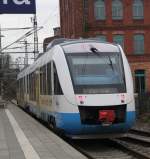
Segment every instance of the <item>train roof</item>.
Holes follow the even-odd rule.
[[[100,41],[98,38],[94,38],[84,39],[80,38],[82,39],[73,39],[61,38],[57,38],[59,39],[54,39],[53,41],[49,43],[46,49],[48,51],[49,50],[56,45],[64,46],[73,44],[82,43],[92,43],[90,42],[97,43],[101,43],[115,46],[117,45],[112,43]]]
[[[118,47],[118,45],[106,42],[101,42],[96,39],[71,39],[59,38],[54,40],[49,44],[47,48],[47,52],[46,52],[41,56],[31,65],[21,71],[18,75],[18,79],[25,77],[23,76],[29,74],[35,71],[38,67],[42,67],[42,66],[50,61],[49,59],[52,57],[52,53],[50,53],[50,49],[51,51],[53,47],[54,49],[54,46],[58,45],[63,48],[63,49],[66,53],[71,51],[74,52],[81,52],[89,50],[89,47],[82,47],[82,49],[75,46],[80,43],[80,44],[87,43],[87,45],[93,43],[97,44],[97,46],[101,45],[101,50],[105,52],[118,52],[120,51]]]

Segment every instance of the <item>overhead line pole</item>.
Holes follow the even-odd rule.
[[[27,40],[25,40],[25,53],[26,51],[25,56],[25,66],[28,66],[28,55],[27,51],[28,53]]]
[[[34,16],[33,20],[34,34],[34,59],[36,59],[36,57],[37,57],[39,52],[38,47],[38,38],[37,25],[37,18],[35,13]]]
[[[28,66],[28,52],[27,41],[26,38],[24,42],[25,48],[25,52],[24,65],[27,66]]]

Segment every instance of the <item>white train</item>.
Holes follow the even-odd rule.
[[[135,106],[133,88],[133,82],[130,68],[122,48],[118,45],[100,42],[96,40],[74,40],[61,39],[55,40],[49,45],[47,52],[38,59],[30,66],[19,73],[18,78],[18,104],[27,109],[38,117],[45,121],[54,128],[61,130],[64,134],[73,138],[78,138],[117,137],[128,131],[131,128],[135,121]]]

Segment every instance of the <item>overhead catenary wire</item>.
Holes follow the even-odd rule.
[[[18,39],[10,44],[1,49],[0,51],[2,51],[8,48],[14,44],[27,37],[31,35],[36,31],[38,31],[42,29],[44,27],[42,26],[36,29],[38,30],[36,30],[33,28],[22,36]]]
[[[19,41],[26,38],[27,37],[33,34],[35,31],[32,26],[31,28],[30,26],[28,27],[22,27],[18,28],[20,27],[16,28],[18,27],[14,28],[16,27],[8,28],[2,28],[2,31],[6,32],[9,31],[21,30],[19,31],[24,30],[30,29],[32,30],[28,30],[30,31],[26,33],[22,36],[16,40],[15,39],[9,43],[5,45],[4,46],[0,51],[1,51],[5,54],[24,54],[24,51],[19,51],[19,50],[15,52],[14,49],[20,49],[25,47],[17,47],[17,46],[13,48],[11,46],[13,45],[14,47],[14,43],[16,46],[17,41]],[[50,13],[44,21],[43,19],[43,23],[44,23],[42,26],[45,24],[51,19],[50,16],[52,16],[52,19],[56,17],[56,15],[58,12],[58,7],[55,7],[54,11]],[[31,49],[29,52],[29,54],[33,54],[34,52],[33,53]],[[43,43],[39,43],[37,44],[43,45]],[[33,44],[34,46],[34,43],[31,44],[30,42],[31,46]],[[7,52],[6,49],[9,49]],[[11,52],[9,52],[10,50]],[[12,48],[12,51],[11,50]]]
[[[1,31],[9,31],[22,30],[28,30],[34,28],[32,27],[25,27],[21,28],[1,28]]]
[[[22,27],[18,28],[3,28],[0,30],[5,31],[20,30],[31,29],[29,32],[25,33],[22,37],[17,40],[2,48],[0,51],[2,51],[9,48],[11,46],[21,40],[33,34],[36,30],[33,29],[33,27]],[[48,22],[50,18],[48,17],[52,16],[54,18],[56,15],[58,11],[57,10],[58,7],[55,7],[54,11],[55,9],[55,11],[49,15],[43,23],[44,24]],[[43,28],[42,26],[42,28],[40,27],[36,29],[39,30]],[[41,44],[42,46],[42,43],[38,43]]]
[[[4,52],[2,53],[11,54],[25,54],[25,52],[21,51],[23,52]],[[33,52],[26,52],[29,54],[33,54],[35,52],[31,51]]]

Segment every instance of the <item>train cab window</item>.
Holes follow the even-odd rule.
[[[122,93],[126,92],[126,86],[125,82],[123,65],[122,60],[120,53],[116,53],[104,52],[106,53],[101,52],[100,54],[92,54],[87,52],[84,53],[80,53],[76,54],[76,53],[67,54],[67,58],[73,84],[75,93],[78,94],[107,94]]]
[[[57,72],[55,64],[53,65],[54,79],[54,94],[57,95],[62,95],[63,94],[62,89],[60,85],[60,84]]]
[[[52,90],[51,81],[51,63],[48,63],[47,66],[47,94],[50,95],[52,94]]]

